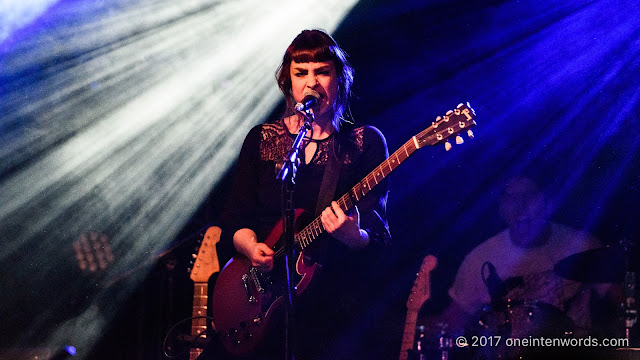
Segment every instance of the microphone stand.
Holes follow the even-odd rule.
[[[506,323],[498,328],[498,334],[505,337],[511,336],[512,326],[510,319],[510,299],[505,300],[505,297],[508,293],[505,282],[500,278],[494,265],[489,260],[483,263],[481,269],[481,273],[483,281],[484,282],[490,297],[490,302],[489,309],[492,311],[498,311],[503,312],[507,320]],[[488,269],[489,274],[485,276],[485,269]]]
[[[282,182],[282,206],[283,228],[283,235],[285,242],[285,269],[287,288],[287,296],[285,318],[285,360],[293,360],[295,347],[294,330],[295,309],[293,299],[294,283],[294,249],[294,232],[295,210],[293,198],[295,190],[295,179],[297,167],[300,163],[299,150],[303,139],[311,128],[311,124],[314,120],[314,115],[310,108],[302,112],[305,116],[305,122],[299,130],[298,134],[291,148],[285,157],[281,168],[276,178]]]

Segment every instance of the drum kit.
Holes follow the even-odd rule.
[[[633,245],[629,240],[623,240],[617,245],[593,249],[570,256],[557,263],[553,269],[556,273],[565,278],[585,283],[601,283],[622,284],[623,292],[623,298],[621,306],[625,338],[630,345],[636,340],[632,338],[632,331],[637,321],[638,303],[636,297],[637,276],[640,266],[637,255],[632,251]]]
[[[472,325],[462,333],[451,333],[446,325],[441,323],[435,328],[418,327],[413,350],[413,359],[426,360],[436,359],[445,360],[471,359],[475,360],[540,358],[528,356],[530,349],[506,344],[508,338],[532,338],[569,339],[574,337],[573,322],[567,315],[554,306],[538,301],[513,301],[509,299],[500,299],[486,306],[474,316]],[[554,273],[566,279],[589,284],[622,284],[623,297],[615,327],[617,332],[612,337],[627,339],[624,348],[610,348],[603,351],[615,351],[605,356],[612,359],[640,359],[639,339],[640,331],[634,328],[637,321],[638,304],[636,294],[636,276],[640,267],[637,257],[632,256],[632,244],[622,240],[619,244],[586,251],[572,255],[558,262],[554,267]],[[461,337],[465,342],[460,342]]]

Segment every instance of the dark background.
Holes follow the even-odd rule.
[[[459,102],[469,102],[478,115],[474,138],[446,152],[442,146],[420,150],[392,174],[388,208],[393,245],[384,265],[386,277],[379,279],[381,309],[372,316],[381,328],[376,346],[391,357],[397,352],[404,322],[405,302],[423,257],[434,253],[440,262],[433,274],[433,298],[423,309],[423,313],[437,312],[449,303],[446,292],[462,259],[473,247],[505,228],[497,213],[496,199],[507,177],[520,173],[534,174],[555,200],[554,220],[595,234],[604,244],[614,244],[625,238],[638,242],[637,218],[640,211],[638,137],[633,125],[638,123],[638,59],[633,57],[639,34],[635,29],[625,36],[619,16],[613,22],[611,10],[624,5],[605,1],[582,2],[551,1],[542,6],[528,1],[486,1],[410,2],[360,1],[334,35],[349,54],[356,73],[352,114],[357,123],[377,126],[386,136],[390,154]],[[229,175],[223,184],[213,191],[185,234],[219,215],[229,184]],[[280,107],[267,118],[280,116]]]
[[[436,312],[448,303],[446,292],[462,259],[473,247],[504,228],[497,214],[496,199],[507,176],[524,171],[537,174],[555,200],[554,220],[592,233],[608,245],[626,238],[638,243],[640,202],[640,163],[638,146],[640,55],[639,7],[634,1],[504,1],[388,1],[360,0],[334,34],[356,70],[351,111],[356,122],[377,127],[384,133],[391,153],[459,102],[469,102],[477,113],[475,137],[447,152],[441,146],[419,150],[390,177],[391,189],[387,208],[393,244],[382,266],[385,270],[379,282],[379,308],[364,323],[375,321],[380,331],[375,347],[378,353],[397,356],[406,309],[405,302],[421,262],[426,254],[435,254],[440,261],[433,275],[433,299],[426,304],[424,312]],[[187,268],[205,228],[218,224],[231,181],[233,168],[209,195],[172,245],[176,247],[165,257],[157,260],[148,277],[124,303],[91,354],[93,359],[160,359],[165,334],[173,324],[191,315],[192,287]],[[222,264],[232,255],[228,247],[219,246]],[[277,108],[265,120],[280,116]],[[177,332],[189,332],[188,328],[179,327]]]

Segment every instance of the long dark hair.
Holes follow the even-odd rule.
[[[292,61],[299,63],[314,62],[333,62],[336,69],[338,79],[338,92],[334,108],[334,121],[338,122],[343,118],[343,114],[347,111],[351,87],[353,82],[353,69],[346,59],[347,55],[338,45],[332,37],[322,30],[315,29],[313,30],[304,30],[294,39],[287,49],[285,53],[281,64],[276,71],[276,80],[286,100],[285,116],[293,114],[295,105],[292,93],[292,86],[290,74],[290,66]],[[338,128],[339,123],[334,123],[334,127]]]

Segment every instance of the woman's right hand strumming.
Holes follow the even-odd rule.
[[[273,263],[274,251],[264,243],[260,242],[257,242],[255,233],[253,230],[244,228],[237,231],[234,235],[233,240],[236,250],[245,256],[251,261],[251,265],[260,271],[271,271],[273,268]]]

